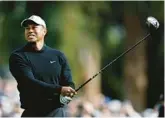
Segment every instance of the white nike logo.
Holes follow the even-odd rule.
[[[55,61],[50,61],[51,64],[57,62]]]

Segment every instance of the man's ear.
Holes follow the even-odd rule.
[[[44,29],[44,35],[48,34],[47,33],[47,29],[45,27]]]

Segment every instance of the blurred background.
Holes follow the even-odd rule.
[[[159,29],[151,32],[151,36],[145,41],[111,66],[80,90],[73,100],[68,106],[68,111],[71,116],[92,116],[136,116],[141,117],[145,116],[149,117],[152,116],[157,117],[159,114],[160,105],[164,104],[164,1],[84,1],[75,2],[63,1],[0,1],[0,116],[15,116],[19,117],[24,109],[20,109],[19,94],[16,88],[17,83],[10,73],[8,67],[8,61],[10,53],[15,49],[25,44],[24,35],[24,30],[20,24],[22,20],[34,14],[42,17],[45,21],[47,25],[48,31],[45,41],[49,46],[63,51],[67,57],[72,71],[73,79],[76,84],[76,89],[78,87],[116,57],[145,36],[149,30],[145,23],[148,16],[152,16],[159,20],[160,25]]]

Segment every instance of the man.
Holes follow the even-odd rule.
[[[77,94],[74,88],[74,84],[72,80],[71,71],[67,62],[65,55],[61,52],[57,50],[53,49],[49,47],[44,43],[44,39],[47,32],[46,24],[44,20],[40,17],[35,15],[33,15],[26,19],[21,22],[21,26],[25,28],[25,38],[27,41],[26,45],[12,52],[9,61],[9,67],[12,74],[15,78],[18,84],[17,87],[19,91],[20,95],[21,106],[24,110],[22,117],[45,117],[43,116],[52,117],[67,117],[65,110],[65,105],[73,99],[70,98]]]

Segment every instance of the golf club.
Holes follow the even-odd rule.
[[[138,45],[145,40],[152,34],[148,33],[144,38],[140,40],[135,44],[131,47],[129,48],[113,60],[108,64],[105,66],[98,72],[92,77],[90,78],[76,89],[76,93],[78,91],[83,87],[89,82],[92,80],[101,73],[109,66],[113,64],[115,62],[120,58],[136,47]],[[158,29],[159,28],[159,24],[158,20],[151,16],[147,17],[146,25],[147,24],[149,28],[151,27],[154,27],[154,29]]]

